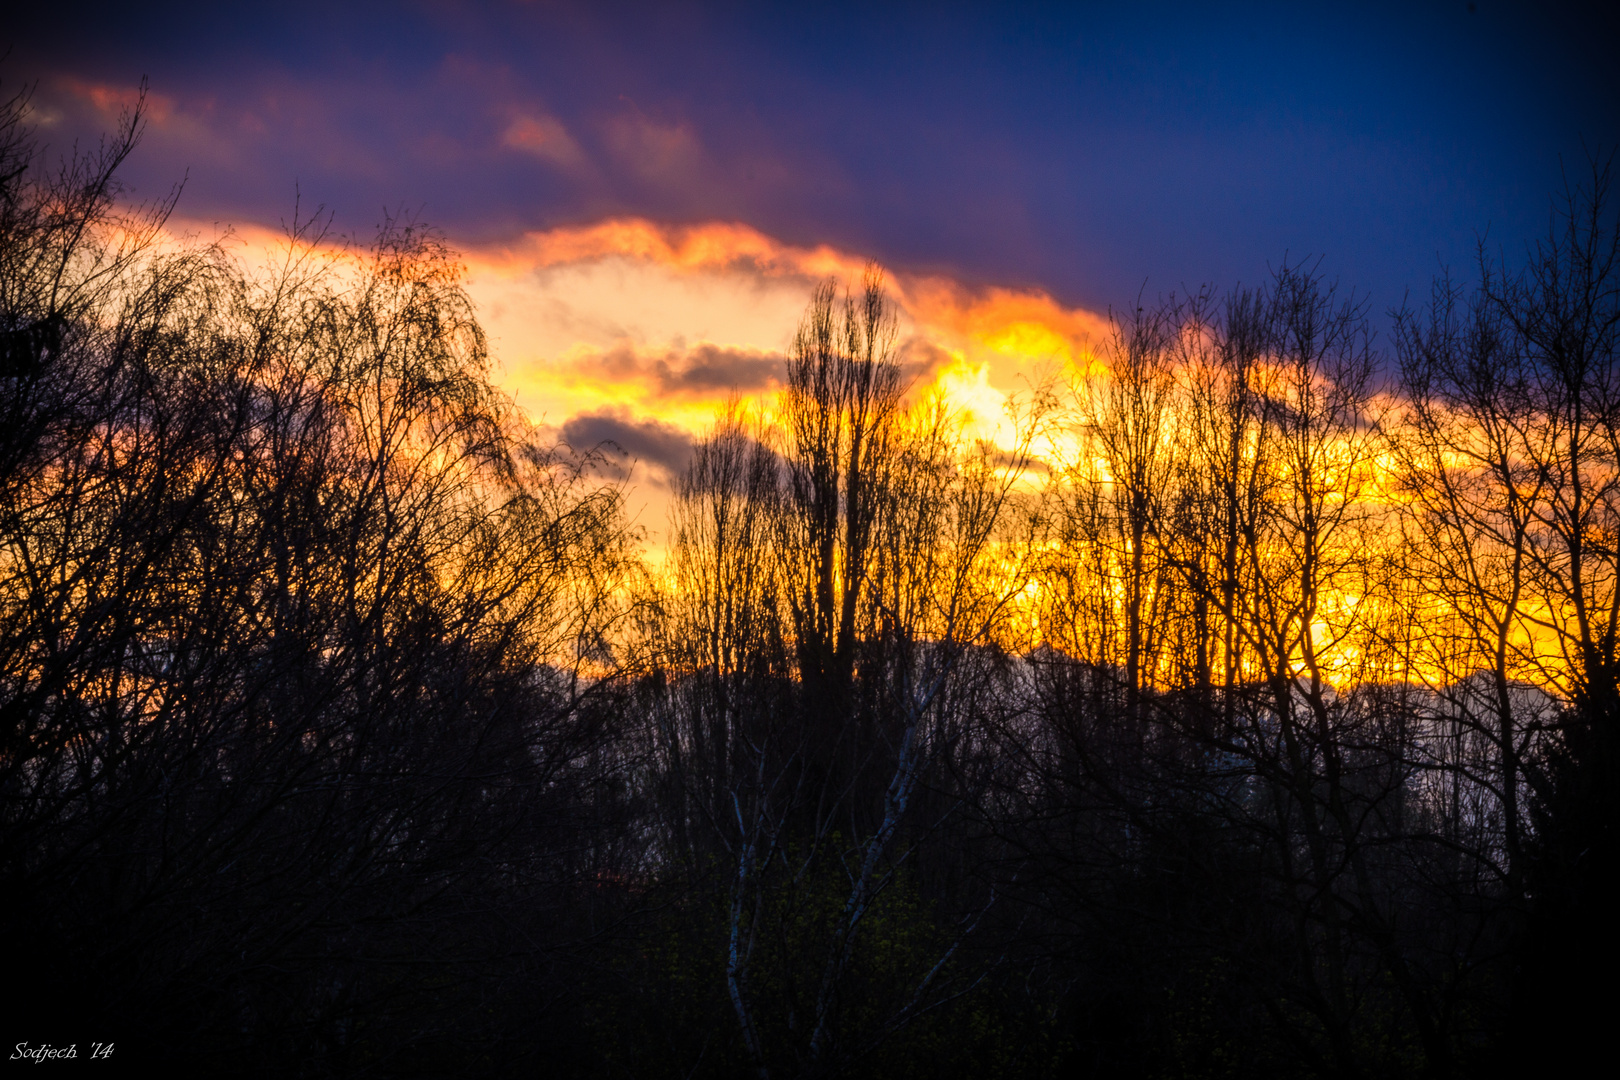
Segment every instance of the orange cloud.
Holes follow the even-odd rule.
[[[536,415],[556,424],[581,409],[626,406],[642,415],[697,419],[732,394],[767,395],[776,390],[788,346],[813,286],[829,277],[857,286],[867,264],[862,257],[824,245],[810,248],[784,244],[748,226],[732,223],[672,226],[632,218],[554,229],[466,252],[467,284],[490,335],[503,380]],[[1106,317],[1066,306],[1041,291],[967,287],[942,276],[898,273],[886,276],[900,318],[901,358],[918,392],[939,389],[980,413],[1040,376],[1090,372],[1109,329]],[[247,228],[235,232],[245,261],[258,262],[285,243],[271,230]]]
[[[828,277],[858,283],[867,260],[825,245],[809,248],[784,244],[748,226],[730,222],[671,227],[635,217],[528,234],[518,242],[477,252],[473,261],[480,272],[510,278],[546,269],[624,259],[654,267],[672,276],[721,275],[764,280],[798,280],[807,286]],[[1107,333],[1107,320],[1094,312],[1065,308],[1043,292],[993,288],[974,291],[944,277],[890,273],[888,287],[914,333],[973,353],[983,359],[998,356],[1020,366],[1034,360],[1084,366]]]
[[[664,225],[641,218],[622,218],[584,226],[566,226],[540,233],[530,233],[510,245],[478,251],[476,258],[489,269],[507,268],[508,273],[623,256],[682,271],[749,270],[768,277],[802,277],[816,281],[827,276],[857,278],[866,264],[864,259],[823,245],[811,249],[784,244],[746,225],[714,222],[697,225]]]
[[[504,360],[505,379],[528,407],[554,417],[610,407],[693,430],[703,427],[729,394],[768,395],[777,387],[770,367],[780,364],[813,286],[828,276],[856,286],[867,260],[824,244],[812,248],[786,244],[744,224],[718,222],[675,226],[630,217],[536,233],[469,255],[470,285]],[[1003,411],[1009,399],[1039,377],[1089,372],[1108,329],[1105,317],[1066,307],[1040,291],[968,287],[942,276],[889,273],[887,284],[899,312],[903,355],[917,393],[940,392],[988,438],[1006,437]]]
[[[734,223],[671,226],[633,217],[549,230],[466,252],[467,286],[490,338],[499,380],[531,417],[557,437],[583,448],[607,440],[641,463],[630,475],[645,503],[643,521],[656,533],[661,527],[668,478],[726,400],[739,395],[768,409],[780,385],[790,341],[813,288],[828,276],[857,287],[867,262],[858,255],[822,245],[811,248],[782,243],[750,227]],[[1064,306],[1042,291],[968,287],[942,276],[900,272],[886,278],[899,315],[901,361],[915,395],[937,394],[962,413],[971,433],[1006,446],[1012,433],[1005,412],[1008,402],[1040,377],[1090,373],[1109,330],[1104,316]],[[243,261],[253,265],[284,246],[283,237],[250,227],[235,234]]]

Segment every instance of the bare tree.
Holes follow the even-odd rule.
[[[666,734],[668,767],[691,798],[727,868],[724,981],[746,1061],[753,1071],[828,1075],[847,1069],[974,982],[954,961],[973,916],[923,950],[897,952],[874,937],[873,924],[890,925],[903,909],[907,869],[960,802],[932,799],[921,813],[918,791],[962,742],[958,713],[947,705],[970,650],[988,646],[1026,579],[1027,546],[1009,545],[1010,504],[1030,457],[1031,425],[1009,460],[993,447],[963,445],[958,420],[937,400],[902,409],[892,318],[877,275],[869,273],[860,297],[840,298],[829,285],[814,295],[790,357],[779,465],[764,429],[749,433],[732,410],[700,447],[678,490],[673,564],[684,595],[672,598],[685,644]],[[888,986],[891,1000],[874,1015],[854,987]]]
[[[543,965],[569,941],[573,883],[613,863],[601,827],[624,756],[607,753],[632,569],[616,490],[593,484],[579,462],[536,446],[489,381],[486,349],[450,254],[431,231],[390,225],[371,251],[325,260],[309,250],[320,235],[295,230],[284,264],[255,279],[213,248],[127,247],[128,223],[112,212],[112,172],[139,130],[133,116],[115,151],[36,180],[28,146],[8,133],[7,199],[0,315],[13,365],[0,379],[13,421],[0,500],[1,873],[7,934],[60,958],[38,1004],[148,1027],[184,1054],[232,1053],[251,1042],[268,1068],[383,1060],[398,1052],[445,1053],[477,1000],[544,992],[544,981],[506,980]]]

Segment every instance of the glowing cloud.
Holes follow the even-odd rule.
[[[681,426],[706,425],[715,407],[733,391],[751,396],[772,391],[789,343],[813,286],[829,277],[853,286],[865,270],[865,259],[824,245],[808,248],[784,244],[748,226],[726,223],[668,227],[642,219],[621,219],[527,235],[516,242],[469,253],[470,287],[502,360],[507,384],[531,411],[555,418],[609,406]],[[991,432],[1007,397],[1034,376],[1087,370],[1107,323],[1091,312],[1065,308],[1043,293],[999,289],[971,290],[947,278],[891,273],[887,282],[899,310],[903,352],[917,392],[939,391]]]
[[[868,264],[860,256],[823,245],[811,248],[785,244],[745,225],[723,223],[671,227],[642,219],[620,219],[541,232],[465,252],[466,284],[489,336],[499,380],[531,418],[554,437],[583,450],[605,443],[626,455],[623,472],[637,488],[643,525],[660,532],[670,482],[723,403],[735,395],[766,405],[780,388],[788,348],[814,286],[828,278],[857,287]],[[1045,376],[1073,376],[1091,371],[1108,322],[1094,313],[1064,307],[1044,293],[993,288],[975,290],[945,278],[896,272],[885,276],[898,313],[901,361],[914,396],[936,394],[962,413],[971,433],[1005,445],[1012,434],[1004,411],[1010,398]],[[258,263],[283,246],[283,239],[269,230],[245,228],[233,234],[243,260]],[[536,138],[552,138],[542,126]]]

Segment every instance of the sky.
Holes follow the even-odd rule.
[[[0,93],[31,84],[35,125],[55,150],[93,144],[148,83],[148,128],[124,175],[129,199],[157,198],[184,181],[174,227],[210,237],[228,225],[248,248],[319,206],[362,241],[388,213],[433,223],[461,253],[506,386],[546,429],[579,445],[610,437],[636,458],[643,487],[664,488],[721,400],[770,395],[808,292],[826,275],[853,282],[870,259],[883,268],[901,311],[907,361],[920,388],[939,388],[985,423],[1038,373],[1081,363],[1106,333],[1108,313],[1173,291],[1256,282],[1284,260],[1308,260],[1367,303],[1376,325],[1445,266],[1466,274],[1481,243],[1513,262],[1548,224],[1552,196],[1620,142],[1616,19],[1576,5],[1477,2],[1386,5],[1067,4],[789,5],[504,3],[36,4],[1,28]]]

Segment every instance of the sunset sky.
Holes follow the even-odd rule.
[[[535,420],[577,446],[611,438],[635,457],[650,531],[663,526],[657,493],[727,395],[768,398],[808,291],[826,275],[853,282],[868,259],[883,266],[901,310],[906,362],[918,388],[938,387],[983,423],[994,423],[1005,396],[1044,372],[1074,370],[1105,331],[1107,310],[1199,285],[1257,281],[1282,260],[1310,259],[1368,301],[1377,323],[1444,265],[1466,272],[1480,240],[1513,259],[1547,222],[1550,196],[1620,139],[1616,27],[1575,6],[1479,3],[1314,6],[1310,5],[795,5],[624,5],[514,4],[38,5],[0,33],[0,92],[33,84],[34,124],[56,150],[93,144],[149,80],[149,128],[124,175],[132,199],[157,198],[185,180],[175,227],[210,239],[228,224],[250,252],[297,212],[331,211],[336,229],[363,239],[388,210],[436,224],[461,253],[506,386]]]

